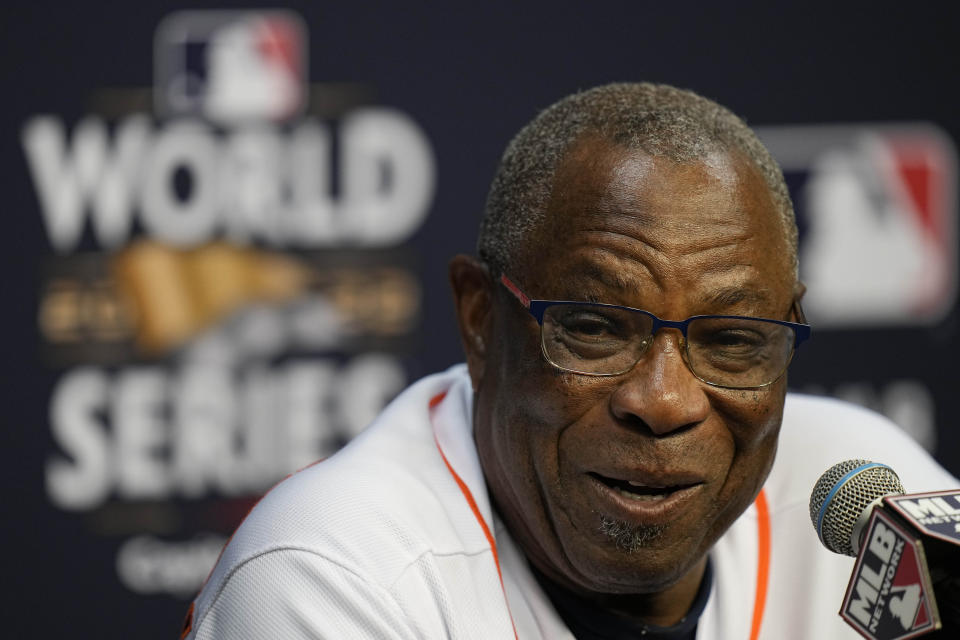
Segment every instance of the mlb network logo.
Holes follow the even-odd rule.
[[[864,546],[859,555],[851,577],[840,613],[843,618],[865,638],[877,640],[904,640],[928,633],[942,626],[927,568],[922,544],[903,529],[885,512],[875,510],[863,541]]]
[[[809,318],[820,328],[928,325],[940,321],[953,307],[956,297],[958,268],[957,247],[956,149],[945,132],[929,124],[758,127],[758,134],[783,169],[795,205],[800,233],[800,274],[808,289],[803,304]]]
[[[171,14],[157,28],[154,47],[155,73],[155,105],[158,113],[165,116],[184,115],[201,115],[214,122],[230,124],[251,120],[281,121],[300,114],[306,104],[306,30],[300,17],[288,11],[184,11]]]

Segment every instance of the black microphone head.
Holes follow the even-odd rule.
[[[811,494],[809,506],[811,520],[822,543],[833,552],[853,556],[857,555],[858,541],[853,540],[859,519],[875,500],[887,495],[897,495],[905,492],[896,473],[889,466],[864,460],[848,460],[837,464],[826,471],[817,482]]]

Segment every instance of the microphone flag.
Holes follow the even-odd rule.
[[[866,638],[873,640],[897,640],[917,637],[935,632],[944,626],[937,600],[949,608],[944,617],[952,630],[957,617],[955,592],[960,586],[960,560],[956,547],[960,545],[960,490],[885,496],[881,508],[874,509],[867,526],[840,613],[844,620]],[[935,593],[946,597],[938,598]]]

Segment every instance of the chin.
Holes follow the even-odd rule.
[[[601,515],[597,535],[588,540],[579,540],[573,543],[578,552],[568,555],[567,560],[572,565],[570,579],[582,589],[598,593],[622,594],[656,593],[671,587],[684,577],[705,555],[699,548],[688,549],[688,545],[670,535],[669,525],[629,525]]]

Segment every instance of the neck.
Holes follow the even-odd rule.
[[[652,625],[658,627],[669,627],[677,624],[686,619],[700,594],[701,585],[708,589],[710,585],[703,585],[708,559],[704,557],[677,582],[664,590],[652,593],[620,594],[591,592],[569,583],[569,581],[536,571],[537,576],[552,598],[559,592],[564,592],[586,604],[596,607],[621,618],[625,618],[641,625]]]
[[[664,627],[674,625],[686,617],[697,596],[702,583],[707,563],[706,556],[675,584],[663,591],[650,594],[594,594],[597,603],[611,612],[640,619],[644,623]]]
[[[534,575],[575,637],[590,639],[613,639],[643,637],[652,640],[681,640],[694,638],[699,618],[707,603],[712,581],[712,573],[708,568],[708,562],[705,558],[676,585],[657,594],[606,594],[586,593],[555,581],[533,568]],[[693,584],[692,592],[688,594],[688,582]]]

